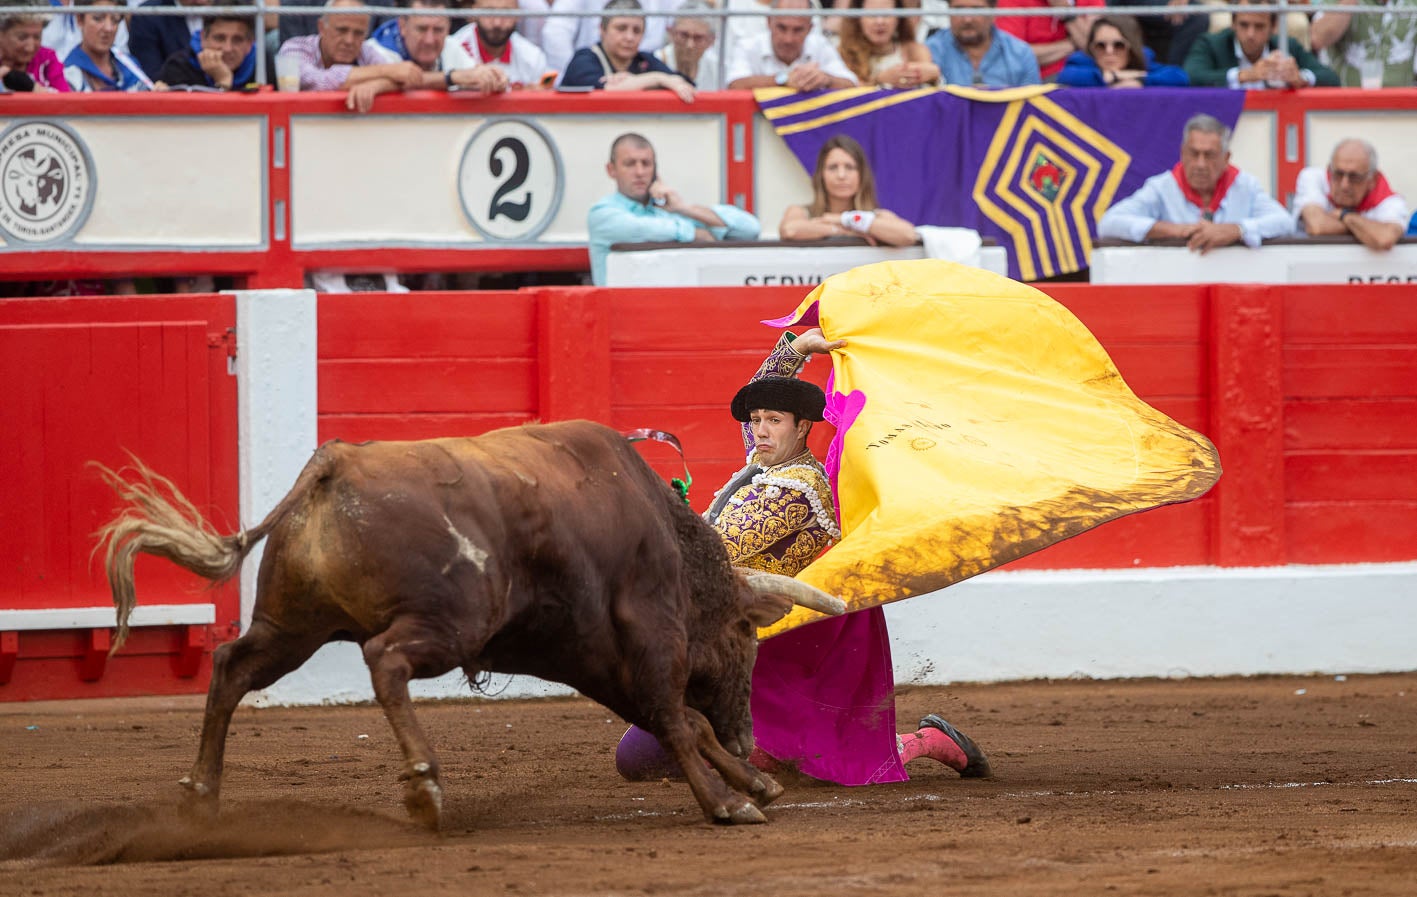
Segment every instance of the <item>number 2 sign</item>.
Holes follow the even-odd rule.
[[[458,176],[460,200],[469,223],[487,240],[501,242],[532,242],[553,220],[561,202],[564,176],[560,155],[549,135],[536,124],[521,119],[501,118],[490,120],[475,132],[464,150]]]

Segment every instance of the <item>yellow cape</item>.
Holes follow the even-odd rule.
[[[854,611],[937,590],[1127,514],[1200,497],[1220,476],[1219,458],[1211,442],[1136,398],[1098,342],[1072,313],[1033,287],[982,270],[939,260],[874,263],[831,277],[805,298],[785,324],[818,322],[828,340],[845,339],[848,345],[833,352],[833,405],[846,407],[833,447],[841,452],[837,496],[843,540],[798,575],[800,579],[843,598]],[[773,636],[820,617],[800,608],[759,635]]]

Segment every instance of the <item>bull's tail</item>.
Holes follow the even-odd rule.
[[[266,536],[328,466],[326,453],[319,451],[292,488],[264,520],[254,528],[221,536],[170,480],[156,473],[135,457],[132,465],[117,472],[97,462],[89,462],[115,491],[124,506],[119,515],[95,532],[97,543],[94,550],[105,552],[105,567],[117,615],[117,629],[110,653],[118,651],[128,635],[130,615],[136,604],[134,570],[137,554],[144,553],[163,557],[217,585],[236,575],[249,551]]]

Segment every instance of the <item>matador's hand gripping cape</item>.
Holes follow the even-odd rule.
[[[799,578],[843,599],[853,611],[932,592],[1127,514],[1197,498],[1221,475],[1217,451],[1205,437],[1168,418],[1135,396],[1098,342],[1071,312],[1036,289],[986,271],[938,260],[870,264],[827,279],[787,318],[766,322],[775,326],[820,326],[827,340],[846,339],[846,347],[833,351],[826,417],[838,429],[824,464],[833,484],[842,540],[799,574]],[[820,617],[800,607],[759,635],[766,638]]]

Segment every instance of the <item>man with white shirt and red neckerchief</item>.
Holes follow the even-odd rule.
[[[1148,240],[1186,239],[1188,248],[1201,254],[1240,242],[1257,249],[1266,238],[1291,235],[1294,223],[1285,208],[1271,197],[1256,178],[1230,164],[1229,145],[1231,130],[1212,116],[1198,113],[1184,125],[1180,161],[1173,168],[1148,178],[1140,189],[1107,210],[1098,223],[1098,236],[1142,243]]]
[[[1403,197],[1392,190],[1385,177],[1379,170],[1376,150],[1369,142],[1349,137],[1335,147],[1327,167],[1313,166],[1303,169],[1297,179],[1294,203],[1296,219],[1309,235],[1351,235],[1370,248],[1381,251],[1390,250],[1404,234],[1408,223],[1409,209]]]
[[[498,67],[503,72],[512,88],[547,86],[554,80],[555,70],[549,65],[542,49],[529,39],[516,31],[517,21],[516,16],[478,16],[454,35],[453,39],[478,64]],[[472,8],[478,10],[516,10],[519,6],[517,0],[476,0]]]

